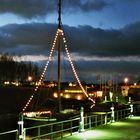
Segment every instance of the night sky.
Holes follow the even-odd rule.
[[[130,81],[136,80],[136,81],[140,80],[140,12],[140,0],[62,0],[62,23],[65,34],[72,57],[77,68],[81,78],[86,81],[95,81],[98,74],[108,75],[113,74],[118,76],[122,78],[126,76],[130,77]],[[16,56],[16,60],[21,60],[38,62],[40,63],[46,60],[52,45],[53,40],[57,27],[57,17],[58,19],[57,10],[57,0],[0,0],[0,53],[8,53],[18,55],[20,55],[20,58]]]

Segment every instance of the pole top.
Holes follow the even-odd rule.
[[[59,0],[58,3],[58,28],[61,29],[61,2],[62,4],[61,0]]]

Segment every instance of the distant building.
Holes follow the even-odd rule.
[[[129,91],[130,87],[128,86],[121,86],[122,95],[125,97],[128,96]]]
[[[130,93],[132,96],[137,96],[137,97],[140,96],[140,85],[137,85],[135,82],[134,85],[121,86],[122,95],[125,96],[129,96]],[[140,98],[140,97],[139,97],[139,98]]]
[[[63,91],[62,89],[60,96],[61,94],[61,97],[69,99],[67,98],[70,98],[80,100],[82,100],[86,98],[83,92],[79,86],[69,86],[64,88],[63,87]],[[55,99],[56,98],[58,97],[58,93],[56,91],[54,94]],[[86,90],[86,87],[85,88]]]

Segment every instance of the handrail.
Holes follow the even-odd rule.
[[[64,137],[66,133],[71,135],[75,132],[79,131],[79,127],[80,117],[76,116],[76,118],[73,118],[71,119],[58,122],[49,123],[49,124],[38,125],[26,128],[24,128],[24,133],[25,137],[29,135],[31,136],[31,140],[38,138],[47,137],[52,138],[50,139],[57,137]],[[84,122],[85,129],[86,129],[100,125],[106,124],[109,122],[111,122],[111,112],[109,111],[110,112],[106,112],[99,115],[100,114],[93,114],[85,116],[84,117]],[[130,108],[127,108],[125,109],[114,111],[115,115],[115,121],[117,121],[123,118],[127,117],[131,115],[130,110]],[[15,139],[18,140],[17,135],[18,137],[19,130],[15,129],[17,130],[13,130],[0,133],[0,138],[1,140],[1,136],[12,135],[14,134],[15,135]],[[138,112],[140,112],[140,106],[135,106],[134,109],[134,114]],[[29,133],[34,129],[36,129],[37,133],[31,134]],[[42,133],[42,131],[46,128],[45,133]]]
[[[64,137],[64,132],[70,131],[70,133],[68,134],[72,135],[73,128],[74,130],[75,128],[77,132],[79,128],[79,123],[75,126],[73,126],[75,127],[71,126],[67,128],[65,128],[63,127],[67,124],[64,123],[69,123],[74,121],[78,121],[79,122],[80,120],[80,118],[74,118],[76,119],[67,120],[59,122],[52,123],[43,125],[41,125],[33,127],[25,128],[26,133],[28,130],[35,129],[39,129],[36,131],[41,131],[39,130],[43,127],[53,127],[53,125],[60,125],[62,126],[58,126],[61,128],[62,128],[62,129],[51,131],[48,132],[48,133],[37,135],[32,137],[31,139],[40,138],[45,136],[49,136],[54,138],[55,133],[56,134],[59,134],[58,138],[59,137]],[[109,111],[110,112],[106,112],[103,114],[97,115],[99,114],[94,114],[86,116],[84,116],[84,120],[86,120],[86,121],[84,125],[84,126],[88,126],[88,128],[96,126],[105,124],[111,121],[111,112]],[[126,117],[126,114],[128,117],[130,113],[128,111],[131,109],[129,108],[127,108],[125,109],[120,110],[114,112],[116,113],[120,113],[120,119]],[[107,118],[106,117],[105,119],[106,115],[110,115]],[[116,122],[118,119],[118,115],[116,118]],[[123,113],[124,112],[126,113]]]
[[[18,132],[17,128],[16,130],[13,130],[0,133],[0,135],[11,134],[9,133],[14,133]]]
[[[9,139],[9,137],[15,140],[19,140],[18,137],[18,133],[19,133],[18,129],[15,130],[8,131],[2,132],[0,134],[0,139],[4,139],[2,140],[6,139],[4,138]]]
[[[47,124],[39,125],[38,125],[26,128],[26,130],[33,129],[40,127],[50,126],[55,125],[62,123],[71,122],[71,120],[63,120],[65,121],[55,122]],[[72,119],[73,121],[78,120],[79,120],[79,118],[76,118]]]

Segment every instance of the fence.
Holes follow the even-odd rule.
[[[14,130],[0,133],[0,140],[19,140],[18,137],[18,129],[16,130]]]
[[[80,115],[79,117],[69,120],[47,124],[35,126],[34,127],[24,128],[24,134],[23,138],[18,138],[18,135],[19,131],[17,130],[10,131],[6,132],[0,133],[0,139],[6,140],[5,137],[7,137],[7,135],[10,135],[15,138],[11,138],[13,139],[18,140],[26,140],[27,138],[27,137],[31,140],[52,139],[58,138],[61,138],[70,135],[74,135],[72,134],[79,131],[79,129]],[[112,112],[104,112],[101,114],[95,114],[84,116],[84,129],[90,129],[99,125],[103,125],[109,123],[110,123],[114,120],[115,121],[117,121],[123,118],[129,117],[131,114],[131,108],[127,108],[129,109],[117,110],[119,111],[114,111],[114,116],[112,116]],[[140,106],[135,106],[133,110],[134,115],[135,114],[138,112],[140,112]],[[8,140],[10,139],[6,139]]]

